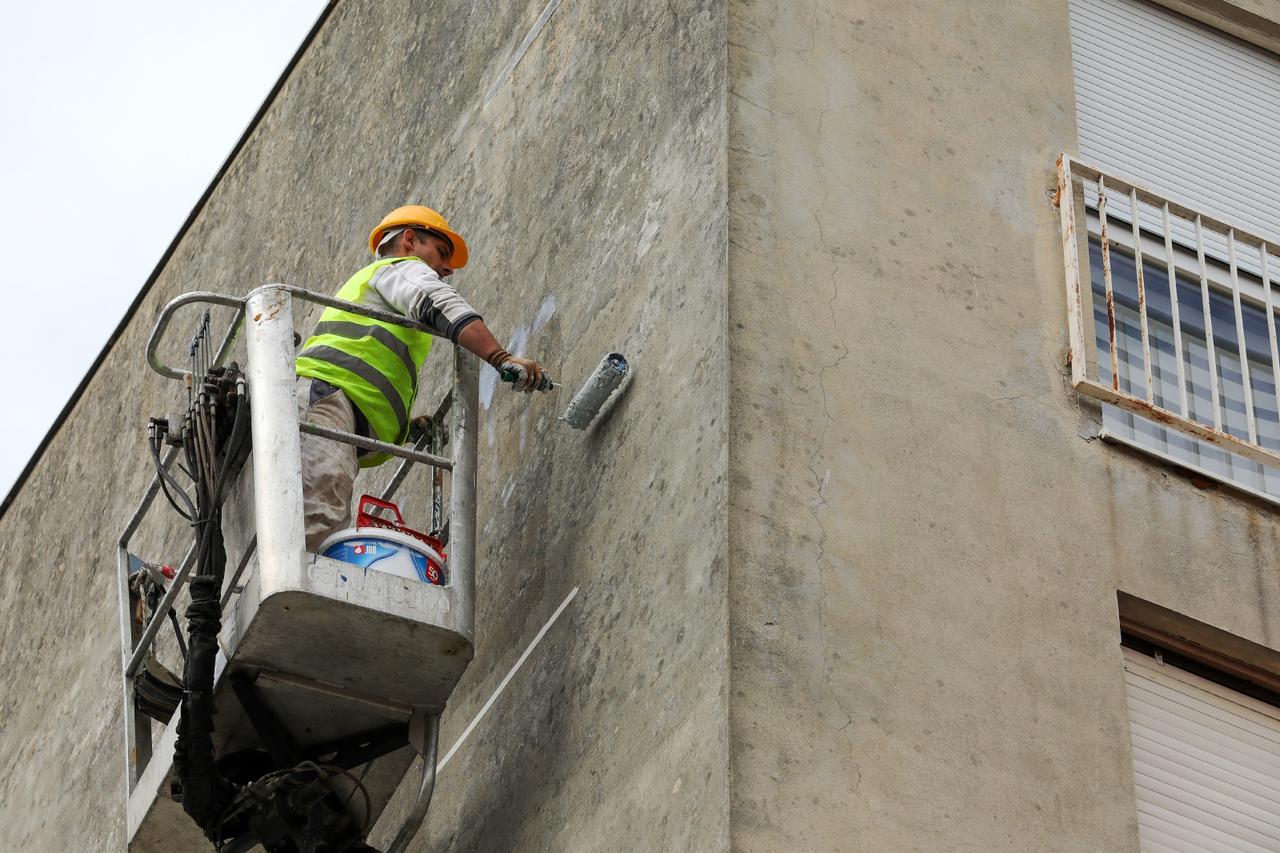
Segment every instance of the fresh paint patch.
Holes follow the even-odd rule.
[[[530,336],[528,327],[521,325],[516,327],[513,331],[510,342],[507,346],[508,351],[514,355],[520,357],[526,357],[528,354],[528,345]]]
[[[531,328],[531,335],[537,335],[549,323],[556,313],[557,305],[554,295],[548,295],[543,301]]]
[[[492,369],[482,369],[479,381],[479,395],[481,404],[484,409],[489,410],[498,380],[498,372]]]

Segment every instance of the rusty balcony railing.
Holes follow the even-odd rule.
[[[1280,495],[1280,404],[1277,398],[1280,365],[1272,287],[1277,258],[1267,239],[1167,198],[1128,179],[1063,156],[1058,161],[1058,203],[1066,278],[1072,384],[1078,393],[1103,403],[1108,416],[1127,413],[1130,434],[1120,439],[1272,497]]]

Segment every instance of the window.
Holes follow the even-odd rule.
[[[1277,340],[1272,270],[1280,270],[1280,259],[1265,240],[1173,202],[1121,178],[1062,156],[1058,174],[1068,301],[1072,382],[1076,390],[1103,403],[1107,435],[1280,502],[1280,427],[1276,391],[1280,370],[1280,344]],[[1194,250],[1179,246],[1183,232],[1190,232]]]
[[[1280,269],[1280,134],[1273,132],[1280,109],[1280,58],[1145,0],[1069,0],[1080,160],[1064,156],[1059,186],[1071,204],[1063,206],[1064,240],[1079,241],[1088,249],[1064,246],[1072,311],[1072,381],[1078,391],[1103,402],[1104,435],[1237,486],[1266,499],[1280,501],[1280,419],[1276,397],[1280,366],[1275,339],[1272,289]]]
[[[1280,60],[1273,54],[1143,0],[1069,0],[1079,159],[1138,181],[1151,190],[1248,231],[1273,236],[1280,222],[1280,134],[1275,132],[1280,106]]]
[[[1201,285],[1185,273],[1175,272],[1182,364],[1178,365],[1179,342],[1175,340],[1172,304],[1167,266],[1144,255],[1143,270],[1145,304],[1155,406],[1178,412],[1183,402],[1179,388],[1185,388],[1188,418],[1211,427],[1214,423],[1212,387],[1216,373],[1220,428],[1240,440],[1249,441],[1248,414],[1232,295],[1215,288],[1208,289],[1210,323],[1206,324]],[[1104,428],[1108,436],[1152,452],[1205,474],[1280,501],[1280,468],[1256,462],[1137,414],[1104,403]],[[1240,301],[1256,444],[1280,452],[1280,420],[1265,305],[1256,305],[1247,297]],[[1140,398],[1145,394],[1145,373],[1135,255],[1114,246],[1109,254],[1115,315],[1119,390]],[[1090,275],[1099,378],[1103,384],[1111,384],[1110,339],[1105,296],[1105,280],[1100,238],[1089,239]],[[1211,374],[1205,327],[1213,328],[1215,369]]]
[[[1124,648],[1124,667],[1138,816],[1140,849],[1144,851],[1187,850],[1275,851],[1280,848],[1280,721],[1280,708],[1177,666],[1157,647],[1148,655],[1131,648]]]

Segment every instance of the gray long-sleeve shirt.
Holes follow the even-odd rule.
[[[450,284],[444,281],[429,265],[416,258],[383,266],[375,271],[362,303],[372,308],[398,313],[430,327],[434,334],[456,342],[459,334],[466,325],[482,317]]]

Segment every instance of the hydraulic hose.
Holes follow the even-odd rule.
[[[184,518],[188,520],[193,520],[196,510],[194,504],[178,482],[168,470],[160,457],[160,441],[154,421],[149,428],[148,444],[162,490],[171,506]],[[183,506],[178,505],[176,496],[181,496]]]
[[[217,636],[221,626],[220,592],[226,559],[220,528],[220,512],[215,510],[204,533],[204,539],[212,540],[199,567],[199,572],[190,585],[191,600],[186,612],[189,640],[187,664],[185,670],[183,708],[175,753],[175,769],[182,788],[182,806],[209,838],[238,834],[218,825],[236,792],[236,787],[221,777],[216,767],[212,736],[214,731],[213,682],[218,647]]]
[[[213,742],[214,724],[213,686],[222,613],[220,600],[227,559],[221,528],[221,506],[227,481],[244,442],[247,422],[242,382],[237,384],[230,426],[219,414],[216,402],[217,386],[209,383],[195,397],[183,439],[190,466],[197,476],[194,526],[198,542],[196,571],[190,585],[190,602],[185,613],[188,637],[182,706],[173,765],[183,808],[210,840],[237,836],[246,829],[243,816],[229,825],[223,820],[239,789],[218,772]]]

